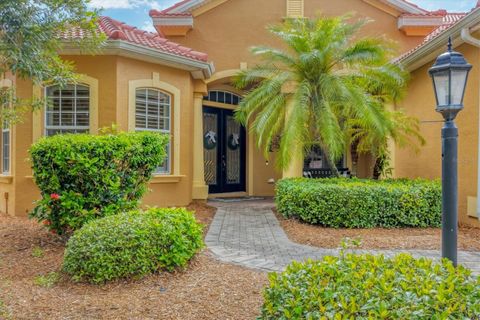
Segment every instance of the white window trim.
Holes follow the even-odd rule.
[[[173,139],[173,144],[170,142],[170,159],[169,164],[170,174],[156,174],[159,176],[180,176],[180,124],[181,104],[180,106],[181,91],[176,87],[159,79],[159,73],[154,72],[151,79],[146,79],[130,80],[129,85],[128,121],[128,129],[130,132],[134,132],[136,128],[135,122],[136,118],[135,116],[136,106],[136,90],[142,88],[151,88],[163,91],[171,96],[170,124],[173,124],[173,130],[169,131]]]
[[[90,117],[89,134],[97,134],[98,132],[98,79],[82,74],[78,78],[78,83],[81,84],[88,85],[90,89],[90,103],[89,107]],[[44,128],[45,126],[44,117],[45,111],[45,107],[40,108],[40,109],[33,112],[32,121],[32,142],[36,141],[43,136],[45,132]],[[38,85],[33,85],[33,98],[40,98],[44,95],[43,87]]]
[[[2,169],[2,175],[10,175],[11,169],[11,141],[12,141],[11,137],[11,133],[10,126],[6,127],[2,126],[2,138],[1,136],[2,144],[2,156],[1,161],[2,161],[1,165]],[[9,151],[8,160],[8,170],[5,170],[4,162],[5,158],[3,147],[4,145],[3,134],[5,133],[8,132],[8,147]]]
[[[172,105],[172,96],[168,93],[158,89],[149,87],[145,88],[146,87],[140,87],[135,90],[135,91],[139,89],[150,89],[157,90],[163,93],[168,95],[170,98],[169,111],[169,115],[168,119],[169,125],[170,130],[159,129],[139,128],[135,126],[135,131],[157,132],[160,133],[169,134],[170,136],[172,125],[171,127],[172,119],[171,113]],[[165,171],[156,171],[152,174],[157,175],[162,175],[166,176],[171,175],[171,168],[172,170],[171,161],[171,149],[170,144],[169,144],[167,152],[167,170]],[[146,120],[148,124],[148,120],[146,119]]]
[[[2,126],[1,149],[2,147],[1,154],[1,176],[10,176],[12,171],[12,133],[11,126],[6,127]],[[9,164],[8,163],[9,170],[5,171],[4,169],[4,165],[3,140],[3,133],[5,133],[6,132],[10,133],[9,134],[9,139],[8,143],[9,151],[9,156],[8,160]],[[1,80],[0,81],[0,88],[10,88],[14,85],[13,84],[12,80],[8,79],[3,79]]]
[[[65,126],[61,125],[59,126],[48,126],[47,123],[47,117],[48,111],[44,106],[43,113],[43,117],[44,125],[43,136],[47,136],[48,129],[49,130],[87,130],[86,134],[87,133],[90,133],[91,112],[91,89],[89,85],[82,82],[74,85],[80,85],[87,86],[89,90],[89,109],[88,113],[89,119],[89,125],[87,126],[78,126],[74,125],[70,126]],[[47,86],[43,88],[43,96],[47,98],[47,90],[48,88],[56,86],[57,85],[50,85],[52,86]],[[76,99],[77,97],[76,92],[75,95],[71,98]],[[78,111],[74,110],[76,111],[71,114],[74,114]]]

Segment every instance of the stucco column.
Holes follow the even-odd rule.
[[[301,177],[303,176],[303,156],[301,148],[298,147],[291,151],[294,153],[290,164],[287,168],[283,169],[282,176],[282,178],[286,178]]]
[[[208,187],[205,183],[204,174],[204,161],[203,138],[203,102],[204,92],[194,92],[193,117],[193,175],[192,198],[198,200],[205,200],[208,196]]]
[[[303,146],[300,141],[291,149],[292,157],[291,162],[287,168],[283,169],[282,178],[286,178],[301,177],[303,176]],[[294,106],[291,99],[287,102],[287,106],[286,117],[288,123],[288,118],[291,111]]]

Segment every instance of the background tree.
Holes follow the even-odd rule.
[[[369,21],[362,20],[352,23],[352,16],[307,19],[290,19],[280,25],[270,27],[269,31],[285,44],[286,50],[266,47],[254,47],[251,52],[263,61],[253,68],[239,73],[235,80],[236,87],[249,88],[236,113],[236,118],[244,125],[249,124],[252,131],[256,134],[258,144],[267,156],[273,138],[280,136],[280,147],[276,160],[281,169],[287,167],[292,159],[292,152],[297,144],[305,154],[312,145],[319,145],[323,150],[332,170],[338,174],[335,164],[343,155],[348,145],[355,142],[361,152],[368,146],[377,157],[376,151],[386,146],[385,142],[390,138],[400,142],[412,134],[414,140],[420,137],[415,121],[400,111],[389,111],[385,106],[402,96],[406,86],[408,75],[399,65],[391,63],[395,53],[393,44],[379,38],[359,37],[357,31]],[[396,130],[396,121],[407,119],[402,130]],[[288,87],[294,90],[283,90]]]
[[[30,79],[36,84],[49,84],[54,83],[62,86],[77,79],[74,70],[74,66],[60,57],[59,53],[64,43],[60,37],[61,33],[65,34],[73,28],[81,28],[86,36],[81,39],[71,40],[70,45],[75,45],[84,50],[93,52],[100,47],[104,39],[104,35],[98,32],[96,24],[97,12],[88,10],[87,5],[88,0],[1,0],[0,5],[0,79],[5,77],[8,72],[24,79]],[[13,88],[0,90],[0,103],[10,101],[13,109],[1,108],[0,112],[1,124],[5,121],[18,121],[20,112],[28,107],[39,107],[43,102],[39,100],[23,100],[15,97]]]

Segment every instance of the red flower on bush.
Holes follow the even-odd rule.
[[[51,224],[52,223],[48,220],[44,220],[46,221],[43,221],[43,224],[47,226]]]
[[[50,196],[51,199],[54,200],[58,200],[60,199],[60,195],[56,193],[52,193]]]

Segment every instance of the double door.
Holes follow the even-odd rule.
[[[203,107],[204,151],[204,165],[205,179],[206,183],[209,187],[209,193],[220,193],[245,191],[246,161],[246,137],[245,128],[235,121],[233,111],[224,109],[209,107]]]

